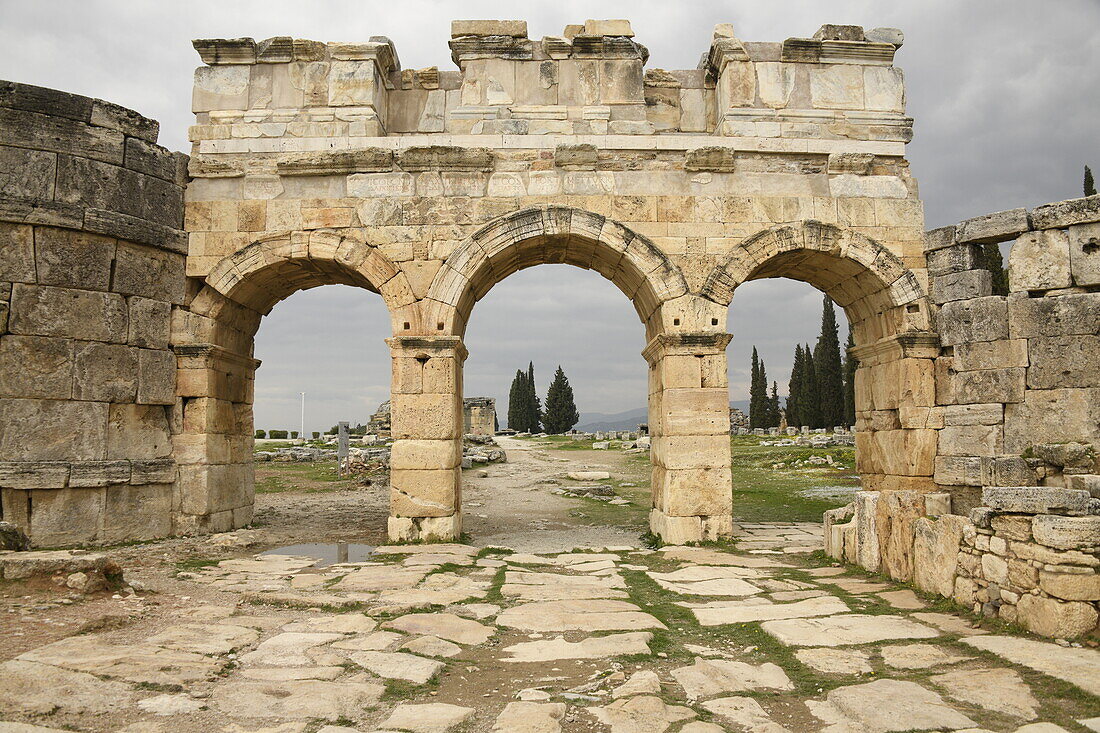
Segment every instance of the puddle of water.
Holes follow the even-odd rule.
[[[263,555],[283,555],[315,557],[320,561],[313,567],[324,567],[335,563],[362,562],[369,560],[376,547],[370,545],[354,543],[309,543],[286,546],[259,553]]]

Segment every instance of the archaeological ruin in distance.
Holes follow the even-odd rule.
[[[649,68],[647,51],[625,20],[590,20],[557,36],[530,37],[524,20],[456,20],[438,66],[406,70],[388,37],[338,44],[288,37],[197,40],[189,155],[158,147],[158,122],[109,102],[11,81],[0,82],[0,521],[31,545],[0,552],[0,579],[28,578],[21,556],[152,542],[242,535],[258,519],[254,420],[255,334],[272,308],[299,290],[340,283],[376,293],[390,316],[391,392],[369,426],[385,443],[386,533],[396,554],[415,558],[419,543],[442,547],[441,573],[485,559],[469,526],[464,485],[503,469],[504,451],[481,460],[497,428],[496,404],[463,393],[466,324],[495,285],[525,267],[560,263],[595,270],[634,306],[645,345],[636,368],[648,370],[648,437],[609,435],[647,461],[647,528],[661,555],[721,569],[720,548],[783,564],[795,539],[754,547],[736,504],[737,472],[731,440],[727,314],[745,282],[785,277],[813,285],[845,312],[855,344],[854,500],[824,513],[811,547],[830,568],[858,567],[935,603],[1094,655],[1100,617],[1100,195],[987,214],[929,231],[905,148],[913,136],[896,29],[827,24],[810,37],[751,43],[721,23],[697,69]],[[610,712],[595,715],[613,731],[820,730],[804,722],[769,728],[757,717],[675,717],[663,727],[626,727]],[[826,624],[859,605],[826,605],[789,576],[776,575],[775,600],[815,605],[812,622]],[[981,247],[1005,244],[1008,291],[997,295]],[[1076,684],[1095,696],[1100,672],[1095,657],[1081,656]],[[536,635],[559,629],[511,617],[517,606],[502,611],[496,623]],[[969,729],[965,708],[958,718],[928,718],[918,729]],[[263,591],[243,564],[222,585]],[[663,578],[653,586],[675,591],[720,577]],[[849,715],[847,730],[911,730]],[[108,728],[76,716],[71,729],[163,731],[193,728]],[[605,604],[642,602],[625,592],[590,596]],[[183,696],[190,682],[167,679],[158,694]],[[396,722],[331,730],[422,730]],[[300,566],[286,566],[279,591],[292,592]],[[310,717],[349,727],[361,718],[327,713]],[[436,576],[411,573],[392,588],[416,587]],[[786,645],[803,629],[768,629],[764,630]],[[673,675],[687,688],[719,673]],[[749,563],[739,583],[778,566]],[[65,666],[41,650],[23,661]],[[494,731],[559,730],[498,723]],[[351,629],[300,627],[296,632],[352,633]],[[522,601],[551,602],[557,596],[519,593]],[[218,566],[186,572],[222,578]]]

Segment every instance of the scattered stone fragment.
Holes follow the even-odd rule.
[[[204,707],[204,703],[185,694],[163,694],[138,701],[137,706],[146,712],[161,716],[169,716],[196,712]]]
[[[507,609],[497,616],[497,625],[506,627],[539,632],[558,632],[574,630],[585,631],[604,631],[654,628],[665,629],[664,625],[654,617],[641,611],[638,607],[624,600],[585,600],[551,601],[529,603]]]
[[[991,652],[1009,661],[1074,684],[1094,695],[1100,695],[1100,651],[1094,649],[1063,647],[1056,644],[1020,638],[990,635],[981,637],[964,638],[963,642],[978,649]]]
[[[633,674],[626,682],[612,690],[612,696],[616,699],[642,694],[660,695],[661,691],[661,683],[656,673],[649,670],[643,670]]]
[[[923,669],[935,666],[959,662],[966,658],[938,645],[916,643],[912,644],[882,646],[881,653],[885,664],[889,667],[896,669]]]
[[[492,729],[493,733],[558,733],[562,730],[560,722],[566,715],[566,705],[561,703],[512,702],[507,705],[497,718]]]
[[[359,678],[338,682],[311,680],[273,682],[231,681],[215,688],[212,697],[214,706],[230,716],[244,718],[271,718],[291,720],[357,718],[378,702],[384,689],[382,685]]]
[[[720,718],[724,721],[736,726],[740,729],[750,731],[754,733],[789,733],[787,729],[770,719],[763,707],[754,699],[746,697],[723,697],[703,703],[702,707]]]
[[[666,705],[659,697],[644,695],[618,700],[605,707],[586,708],[599,722],[610,727],[611,733],[663,733],[674,723],[696,717],[695,713],[687,707]]]
[[[744,662],[725,660],[696,658],[694,665],[673,669],[671,674],[683,688],[688,698],[694,700],[711,697],[724,693],[752,691],[761,689],[780,690],[790,690],[794,687],[781,667],[769,662],[759,665],[752,665]]]
[[[799,661],[819,671],[830,674],[869,674],[873,671],[867,653],[857,650],[826,648],[808,648],[799,650],[795,653]]]
[[[844,613],[850,610],[845,603],[835,596],[821,596],[791,603],[772,603],[764,599],[753,599],[749,601],[736,603],[720,601],[690,606],[692,611],[701,625],[709,626],[783,619],[804,618]]]
[[[899,616],[846,614],[819,618],[777,620],[764,622],[761,628],[783,643],[794,646],[836,646],[868,643],[890,639],[929,638],[940,636],[937,631]]]
[[[569,659],[588,659],[637,654],[651,654],[648,644],[653,635],[648,632],[634,632],[596,637],[590,637],[577,642],[570,642],[561,637],[551,640],[523,642],[504,648],[503,651],[513,656],[502,659],[507,662],[539,662]]]
[[[417,733],[443,733],[457,727],[474,715],[476,711],[472,708],[442,703],[428,703],[424,704],[399,704],[381,726],[386,728]]]
[[[418,684],[425,684],[433,678],[445,665],[441,662],[401,652],[358,652],[348,655],[353,661],[378,676],[389,679],[401,679]]]
[[[995,669],[959,670],[932,676],[929,681],[942,689],[949,698],[974,705],[1026,721],[1033,720],[1036,716],[1039,704],[1028,686],[1015,670],[999,668]]]
[[[452,613],[424,613],[405,615],[382,624],[384,628],[396,630],[411,634],[429,635],[466,645],[474,645],[483,643],[493,636],[495,630],[476,621],[462,618]]]

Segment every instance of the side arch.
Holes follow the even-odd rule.
[[[548,206],[523,209],[501,217],[484,226],[462,242],[443,264],[428,290],[425,304],[433,312],[425,317],[427,330],[462,336],[473,307],[497,283],[517,271],[540,264],[564,263],[599,272],[630,298],[649,333],[658,329],[653,320],[661,305],[688,294],[687,283],[679,267],[649,239],[606,217],[571,207]]]

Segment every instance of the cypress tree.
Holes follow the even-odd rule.
[[[1003,265],[1003,258],[998,243],[987,243],[982,245],[979,255],[979,266],[990,271],[992,278],[992,295],[1008,295],[1008,277]]]
[[[755,345],[752,352],[752,361],[750,381],[750,394],[749,419],[750,429],[767,427],[768,400],[767,395],[766,378],[762,361],[759,358]]]
[[[813,354],[808,344],[803,347],[804,362],[803,377],[803,399],[801,409],[801,413],[803,417],[803,425],[812,428],[820,427],[820,400]]]
[[[771,394],[768,402],[769,410],[769,425],[766,427],[779,427],[781,418],[779,402],[779,397],[777,391],[777,384],[774,380],[772,383]]]
[[[529,366],[526,383],[527,391],[527,412],[528,428],[529,432],[536,433],[540,431],[540,425],[542,416],[541,403],[536,391],[533,362],[529,362]]]
[[[823,298],[823,308],[821,330],[813,355],[819,403],[818,427],[831,427],[839,424],[843,419],[844,412],[842,368],[835,311],[831,300],[826,294]]]
[[[526,378],[522,371],[518,370],[510,387],[507,418],[509,428],[521,432],[525,432],[526,420],[527,389],[525,384]]]
[[[858,360],[851,356],[850,351],[855,345],[852,333],[849,331],[844,358],[844,384],[845,408],[844,413],[845,425],[850,427],[855,424],[855,374],[858,367]]]
[[[802,422],[800,411],[802,399],[802,372],[804,368],[804,359],[801,344],[796,344],[794,359],[791,372],[786,403],[786,413],[788,426],[800,427]]]
[[[1083,187],[1085,196],[1092,196],[1097,194],[1097,190],[1095,184],[1092,171],[1087,164],[1084,168],[1084,180]]]
[[[552,382],[548,390],[543,418],[544,428],[549,434],[561,434],[572,428],[579,420],[579,416],[574,399],[573,391],[565,374],[559,364]]]

